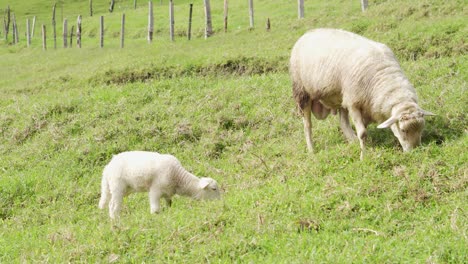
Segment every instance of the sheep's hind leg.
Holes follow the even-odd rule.
[[[119,215],[121,208],[123,200],[123,198],[125,194],[125,188],[113,188],[115,189],[111,190],[111,198],[109,204],[109,214],[112,219],[114,219]]]
[[[167,197],[165,199],[169,208],[170,207],[172,206],[172,199]]]
[[[101,197],[99,203],[99,208],[103,210],[108,201],[109,200],[110,192],[107,180],[105,176],[102,177],[101,190]]]
[[[362,117],[361,113],[358,109],[354,108],[353,107],[350,111],[351,116],[354,122],[354,124],[356,128],[358,139],[360,143],[361,154],[360,155],[360,160],[363,160],[365,152],[365,143],[367,135],[366,126]]]
[[[311,137],[312,132],[311,131],[311,115],[312,105],[312,101],[310,101],[302,108],[303,118],[304,130],[307,147],[308,151],[311,152],[313,151],[313,147]]]
[[[149,194],[150,206],[150,210],[151,214],[158,213],[160,212],[160,199],[162,194],[161,193],[158,188],[154,188],[154,187],[150,189]]]
[[[340,126],[343,133],[348,141],[348,142],[352,142],[356,140],[358,138],[357,137],[351,126],[349,121],[348,110],[344,108],[340,108],[339,115],[340,113]]]

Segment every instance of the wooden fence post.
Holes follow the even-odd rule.
[[[91,18],[93,15],[93,5],[92,0],[89,0],[89,11]]]
[[[151,43],[153,38],[153,27],[154,23],[153,14],[153,6],[152,1],[149,1],[149,5],[148,22],[148,42]]]
[[[271,19],[267,18],[266,26],[266,30],[269,31],[270,31],[271,27],[270,20]]]
[[[361,0],[361,8],[363,12],[368,8],[368,0]]]
[[[212,28],[211,13],[210,0],[204,0],[205,18],[205,39],[211,36],[213,32]]]
[[[19,42],[18,35],[18,31],[17,27],[16,18],[14,13],[12,13],[12,32],[13,40],[13,44],[15,44]]]
[[[32,23],[31,38],[35,37],[34,36],[35,26],[36,20],[36,16],[34,16],[33,19]]]
[[[104,44],[104,16],[100,16],[100,47],[103,48]]]
[[[120,47],[123,48],[124,48],[124,42],[125,20],[125,13],[122,14],[121,25],[121,34]]]
[[[11,20],[12,27],[12,31],[11,29],[12,33],[12,43],[15,44],[15,28],[14,17],[14,13],[12,13],[12,22]]]
[[[46,28],[44,24],[42,24],[42,42],[43,50],[46,50],[47,49],[46,42]]]
[[[298,18],[300,19],[304,18],[304,0],[298,0]]]
[[[5,35],[6,31],[6,19],[4,15],[3,17],[3,29],[2,27],[3,31],[3,32],[6,38],[6,33]]]
[[[73,44],[73,37],[74,29],[74,25],[72,25],[70,32],[70,38],[69,47],[72,48]]]
[[[53,33],[54,45],[54,49],[56,49],[56,22],[55,18],[56,12],[56,2],[53,7],[52,21]]]
[[[170,40],[173,41],[174,41],[174,11],[173,0],[169,0],[169,8],[170,26]]]
[[[249,0],[249,10],[250,24],[250,28],[253,29],[254,27],[254,15],[253,0]]]
[[[77,30],[76,34],[77,40],[77,44],[78,48],[81,48],[82,47],[81,38],[81,27],[82,19],[80,14],[77,19]]]
[[[27,43],[27,47],[30,47],[31,42],[30,29],[30,21],[28,18],[26,21],[26,33]]]
[[[8,6],[5,12],[4,20],[5,36],[5,41],[9,40],[8,39],[8,36],[10,24],[10,7]]]
[[[137,0],[134,0],[134,9],[136,9],[137,5]]]
[[[66,48],[67,48],[68,41],[67,36],[68,38],[68,30],[67,19],[64,19],[63,22],[63,47]]]
[[[114,8],[115,2],[116,1],[112,0],[110,2],[109,12],[112,13]]]
[[[228,0],[224,0],[224,32],[227,32],[228,20]]]
[[[191,33],[192,19],[192,15],[193,5],[191,2],[189,5],[189,17],[188,30],[187,35],[189,41],[191,38]]]

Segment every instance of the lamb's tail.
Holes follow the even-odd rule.
[[[99,203],[99,207],[100,209],[104,209],[110,197],[110,191],[109,186],[106,175],[106,168],[103,173],[101,185],[101,197]]]

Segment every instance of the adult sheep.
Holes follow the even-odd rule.
[[[318,119],[324,119],[333,111],[339,111],[341,129],[348,140],[352,141],[357,137],[349,123],[348,112],[354,123],[360,144],[361,152],[360,158],[363,159],[365,149],[366,129],[368,124],[372,122],[379,122],[378,128],[390,128],[399,141],[404,151],[409,151],[420,144],[422,131],[424,126],[424,116],[433,114],[420,108],[417,103],[417,96],[415,90],[402,71],[398,62],[390,48],[385,45],[344,30],[334,29],[316,29],[306,33],[297,41],[292,50],[290,61],[290,73],[292,81],[294,98],[303,115],[304,130],[308,150],[312,152],[311,127],[311,113]]]
[[[197,200],[204,199],[216,199],[220,197],[220,191],[217,183],[214,179],[208,178],[198,178],[184,169],[176,157],[168,154],[160,154],[155,152],[137,151],[130,151],[115,155],[109,163],[104,169],[102,177],[101,196],[99,203],[99,208],[103,210],[109,199],[109,213],[112,220],[118,215],[125,195],[134,192],[149,192],[150,210],[151,214],[160,212],[160,199],[164,197],[170,207],[173,195],[177,194],[191,197]]]

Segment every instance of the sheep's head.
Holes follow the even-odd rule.
[[[200,179],[199,184],[200,191],[198,197],[200,199],[210,200],[213,199],[219,199],[221,195],[219,187],[217,183],[214,179],[205,177]]]
[[[398,139],[404,151],[409,151],[416,147],[420,145],[422,132],[425,124],[424,116],[430,116],[435,114],[424,110],[417,107],[415,108],[406,109],[394,115],[384,122],[377,127],[380,128],[386,128],[391,127],[394,134]]]

